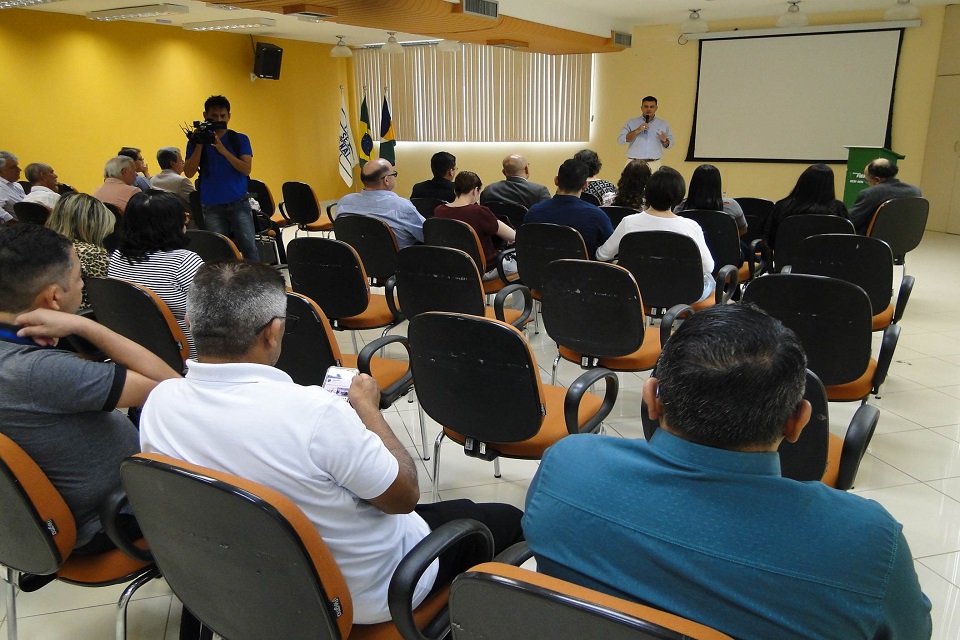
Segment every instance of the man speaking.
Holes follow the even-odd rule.
[[[674,147],[674,139],[668,123],[656,117],[658,105],[657,100],[654,96],[647,96],[642,99],[641,108],[642,115],[630,120],[624,125],[618,138],[618,145],[628,145],[627,154],[628,159],[637,159],[644,160],[653,172],[660,168],[663,150]]]

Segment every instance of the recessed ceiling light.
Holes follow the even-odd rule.
[[[199,31],[224,31],[250,29],[275,26],[275,20],[268,18],[249,18],[243,19],[185,23],[181,26],[186,30]]]
[[[0,0],[0,9],[11,8],[19,8],[32,6],[59,1],[60,0]]]

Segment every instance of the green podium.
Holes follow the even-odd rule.
[[[848,157],[843,201],[848,209],[854,204],[859,193],[868,186],[863,173],[865,167],[872,161],[879,158],[888,159],[892,164],[896,164],[899,159],[903,159],[905,156],[889,149],[880,147],[845,146],[848,150]]]

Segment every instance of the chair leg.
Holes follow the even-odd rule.
[[[8,567],[4,567],[4,572],[3,581],[7,584],[4,588],[5,594],[7,621],[7,636],[8,640],[17,640],[18,635],[17,628],[16,600],[16,594],[19,577],[19,572]]]
[[[354,353],[358,353],[359,354],[357,338],[357,333],[355,330],[351,330],[351,332],[352,344]]]
[[[123,591],[118,601],[116,616],[116,627],[115,634],[116,640],[126,640],[127,616],[128,605],[135,592],[141,587],[159,575],[159,571],[155,569],[151,569],[132,581]]]
[[[500,461],[499,457],[494,459],[494,477],[497,478],[501,478]]]
[[[535,332],[534,330],[535,335],[540,333],[539,326],[539,314],[541,309],[541,305],[540,301],[535,301],[534,308],[534,322]]]
[[[433,502],[439,502],[439,468],[441,444],[445,435],[442,429],[439,433],[434,445],[433,480],[433,487],[432,498]]]
[[[422,446],[421,453],[422,460],[430,460],[430,456],[428,452],[428,446],[425,428],[425,415],[422,406],[418,400],[417,404],[418,408],[419,422],[421,434],[421,442]]]
[[[559,351],[553,362],[552,368],[551,385],[556,385],[557,371],[558,365],[561,358]]]

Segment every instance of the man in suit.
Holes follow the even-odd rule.
[[[180,151],[177,147],[166,147],[159,150],[157,154],[157,160],[162,172],[153,176],[150,180],[151,187],[175,193],[188,207],[190,203],[190,194],[196,190],[192,180],[182,175],[185,162]]]
[[[898,167],[886,159],[881,158],[873,161],[867,165],[864,171],[865,179],[870,186],[860,192],[854,204],[849,210],[849,218],[853,223],[858,234],[865,235],[875,212],[882,203],[892,198],[921,197],[921,191],[919,187],[902,182],[896,178]]]
[[[551,199],[550,193],[546,186],[535,183],[529,181],[529,164],[523,156],[518,154],[513,154],[504,158],[502,172],[506,180],[496,182],[489,185],[482,191],[479,204],[486,205],[491,202],[501,201],[522,205],[528,209],[540,202]]]

